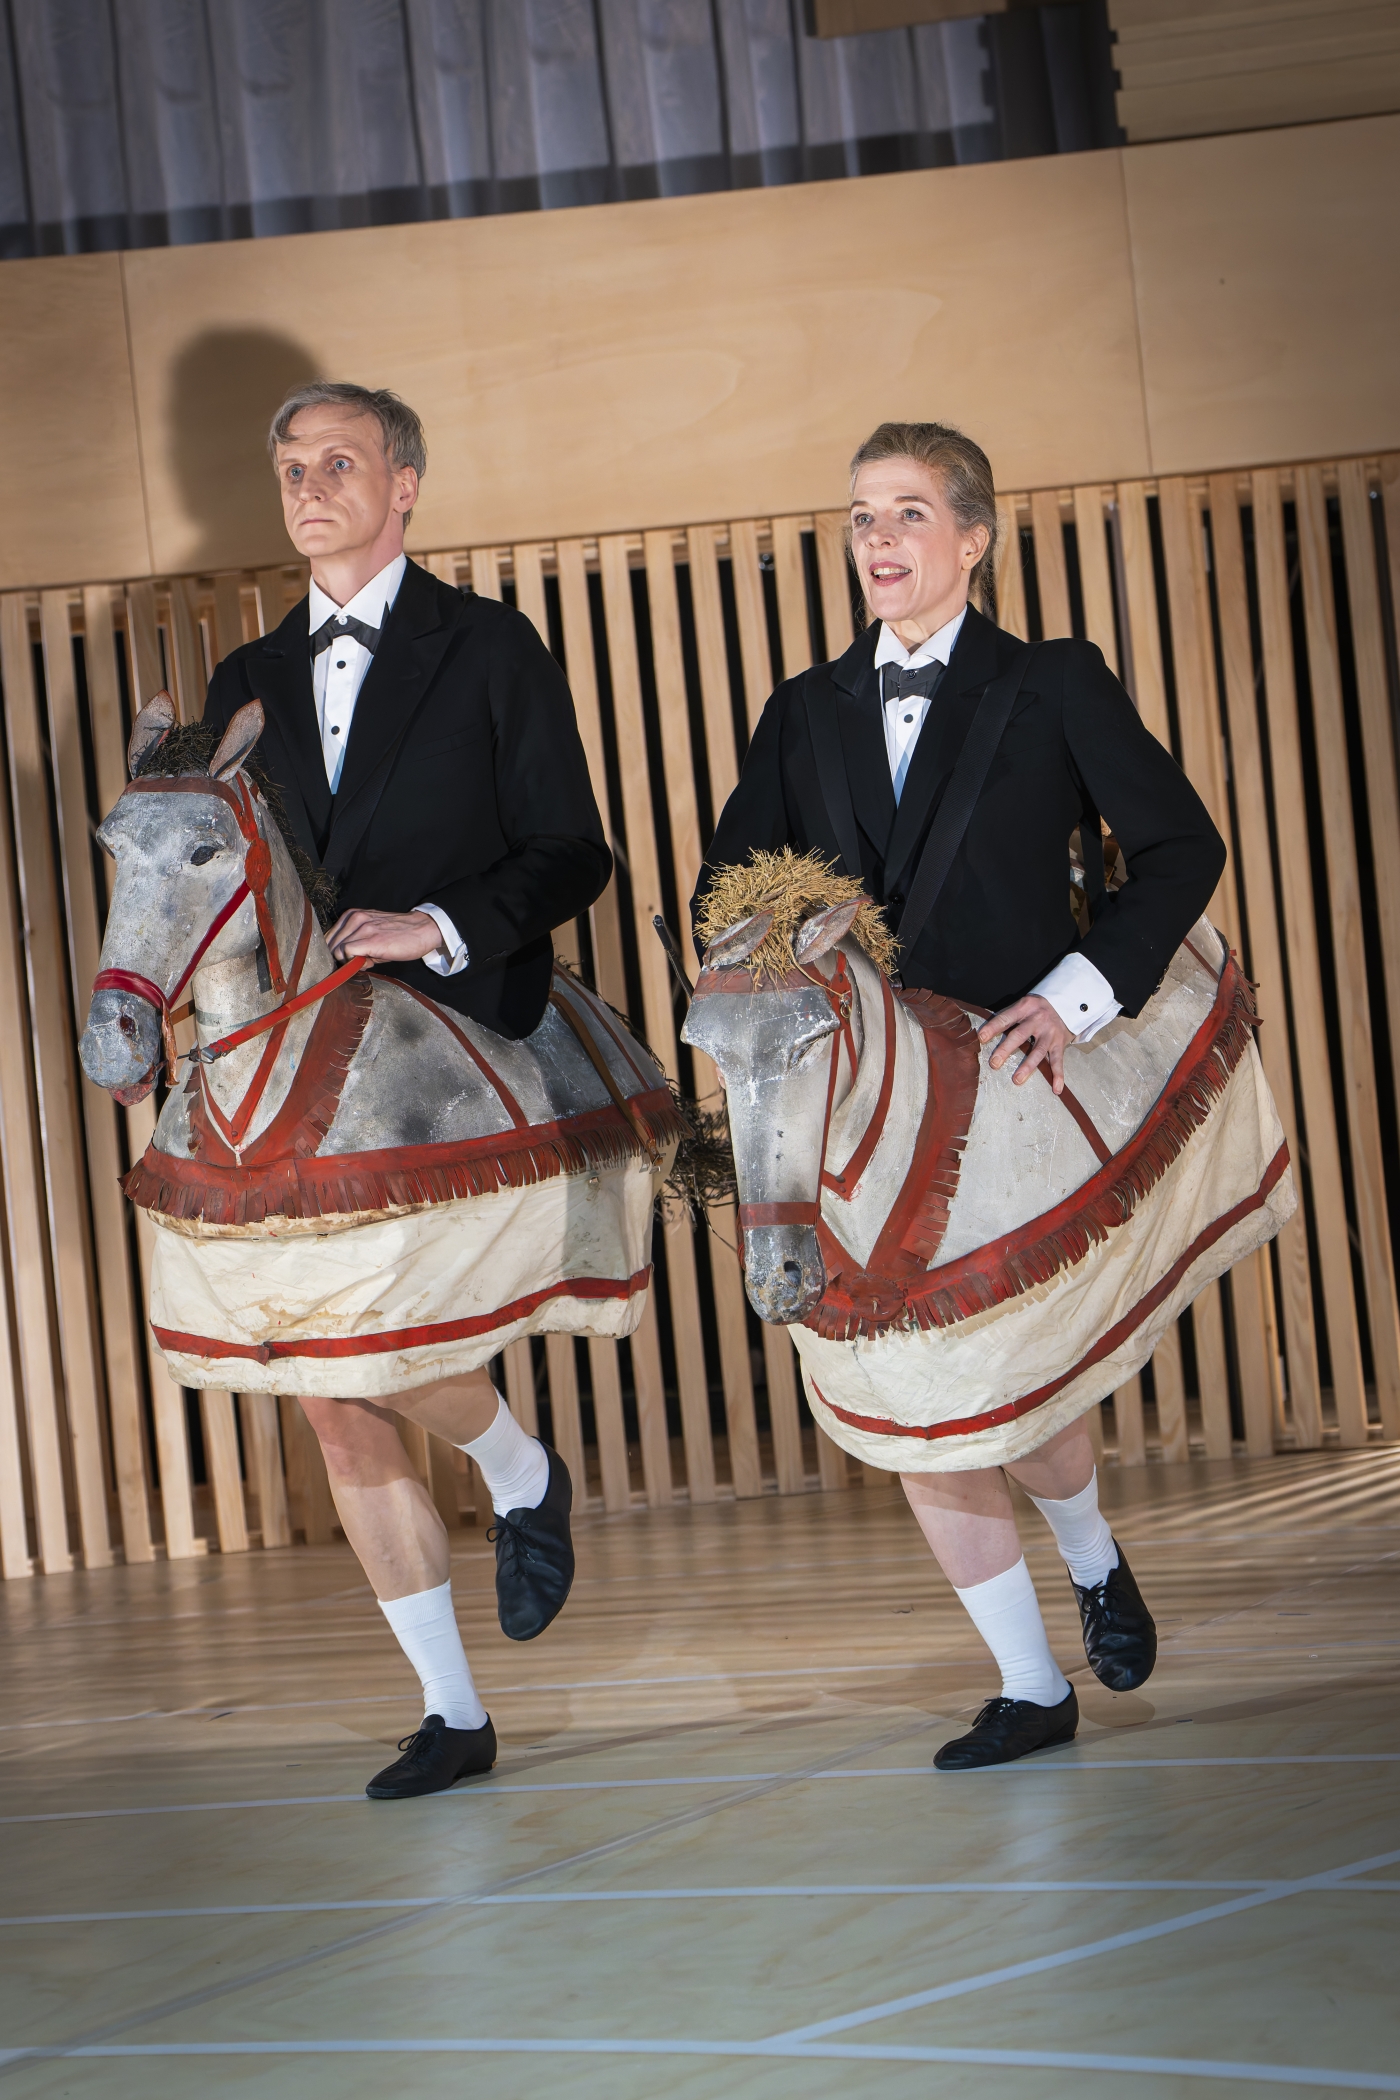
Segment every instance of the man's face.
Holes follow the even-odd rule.
[[[329,404],[300,410],[293,419],[287,440],[277,445],[276,466],[287,531],[298,552],[315,561],[374,546],[391,519],[412,509],[418,493],[418,476],[412,467],[394,467],[386,456],[381,428],[376,416],[352,415],[340,406]]]

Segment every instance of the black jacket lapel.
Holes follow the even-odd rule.
[[[281,785],[299,793],[307,816],[308,848],[316,859],[329,822],[332,798],[326,772],[316,713],[309,648],[308,601],[303,598],[252,655],[248,667],[251,684],[286,755],[292,778]]]
[[[459,593],[410,561],[380,642],[357,699],[324,859],[328,870],[342,881],[365,832],[403,737],[460,622],[466,604]]]
[[[997,629],[970,605],[949,663],[932,700],[909,765],[889,841],[886,863],[886,891],[898,890],[923,837],[955,763],[963,736],[944,734],[955,715],[964,734],[972,716],[967,699],[981,691],[998,670]]]
[[[837,719],[853,807],[857,820],[883,863],[886,857],[886,845],[897,815],[881,716],[880,679],[873,661],[878,628],[864,632],[830,668],[830,678],[836,689]],[[859,865],[850,872],[860,873]]]

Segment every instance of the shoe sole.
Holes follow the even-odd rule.
[[[1028,1749],[1009,1756],[983,1760],[975,1764],[961,1764],[949,1765],[939,1764],[936,1756],[934,1764],[934,1770],[957,1772],[991,1768],[1013,1762],[1055,1747],[1061,1747],[1075,1738],[1078,1721]]]
[[[371,1785],[365,1788],[366,1797],[372,1800],[396,1800],[414,1798],[424,1798],[433,1794],[449,1790],[464,1780],[487,1776],[493,1767],[489,1766],[482,1768],[474,1768],[460,1772],[443,1786],[395,1790],[377,1790]]]

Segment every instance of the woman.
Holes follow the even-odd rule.
[[[902,981],[992,1011],[981,1033],[997,1069],[1016,1056],[1020,1086],[1043,1064],[1058,1093],[1067,1045],[1087,1042],[1119,1012],[1137,1016],[1215,889],[1225,848],[1193,788],[1142,722],[1097,648],[1073,639],[1042,644],[1033,654],[971,605],[971,593],[991,604],[998,522],[991,468],[979,446],[945,425],[883,423],[851,462],[851,550],[871,624],[827,673],[828,713],[815,717],[802,680],[785,681],[769,701],[711,846],[695,902],[701,903],[713,869],[741,863],[756,849],[816,850],[856,877],[899,929],[914,871],[985,689],[1019,667],[1022,680],[937,899],[937,910],[903,931]],[[1155,1659],[1155,1627],[1099,1507],[1092,1445],[1081,1420],[1008,1467],[903,1474],[901,1483],[928,1542],[1002,1670],[1002,1695],[984,1706],[970,1732],[937,1753],[940,1770],[1000,1763],[1073,1736],[1079,1719],[1074,1691],[1052,1657],[1017,1532],[1005,1474],[1018,1480],[1050,1524],[1074,1585],[1090,1664],[1117,1691],[1145,1682]],[[1096,839],[1102,812],[1124,850],[1129,882],[1097,905],[1091,931],[1081,939],[1070,909],[1068,839],[1081,820]]]

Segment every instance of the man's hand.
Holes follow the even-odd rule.
[[[1063,1053],[1075,1036],[1046,998],[1032,993],[990,1018],[979,1031],[979,1040],[985,1044],[1001,1034],[1003,1039],[989,1061],[992,1069],[1000,1069],[1018,1048],[1025,1053],[1012,1083],[1024,1085],[1038,1065],[1045,1061],[1056,1094],[1064,1090]]]
[[[403,961],[423,958],[442,946],[442,938],[437,923],[424,912],[392,913],[356,908],[343,914],[325,937],[338,963],[362,954],[375,960]]]

